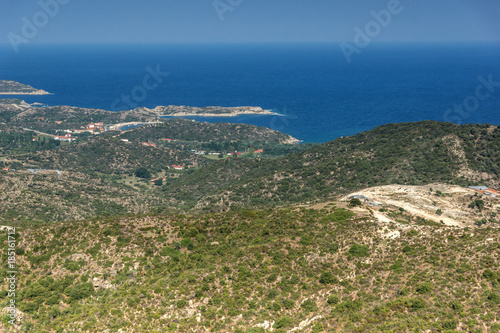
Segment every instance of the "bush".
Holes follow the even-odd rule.
[[[319,282],[323,284],[329,284],[334,283],[336,279],[333,275],[332,273],[327,271],[328,272],[323,272],[320,277]]]
[[[138,168],[134,173],[136,177],[140,178],[147,179],[151,178],[151,174],[146,168],[142,167]]]
[[[350,198],[349,206],[354,207],[358,206],[362,206],[362,203],[359,198],[352,198],[351,200]]]
[[[265,333],[265,332],[264,328],[258,327],[253,327],[248,329],[247,328],[246,333]]]
[[[52,305],[59,304],[60,300],[60,295],[58,294],[54,294],[47,298],[47,300],[45,302],[46,305]]]
[[[294,320],[290,317],[287,316],[277,319],[273,326],[275,329],[284,328],[290,326],[290,325],[293,321]]]
[[[353,256],[356,257],[364,257],[369,255],[369,250],[368,246],[363,245],[355,244],[348,250],[348,254]]]
[[[493,303],[498,303],[496,304],[500,303],[500,296],[497,294],[493,292],[490,292],[487,297],[488,300]]]
[[[442,324],[443,329],[447,329],[454,330],[457,326],[458,324],[456,320],[447,320],[448,321],[444,321]]]
[[[295,302],[294,301],[289,299],[286,299],[282,301],[282,304],[285,309],[293,309],[295,304]]]
[[[94,289],[92,283],[88,282],[89,283],[81,283],[81,284],[70,287],[69,286],[65,292],[65,294],[73,300],[77,300],[84,299],[90,296],[94,291]]]
[[[310,312],[317,311],[318,308],[316,302],[310,299],[309,299],[305,301],[301,304],[301,306],[306,312]]]
[[[415,310],[424,308],[426,307],[426,303],[423,299],[417,298],[418,299],[414,299],[412,303],[412,309],[416,309]]]
[[[429,293],[432,289],[432,287],[430,283],[424,283],[418,286],[417,285],[416,292],[419,294],[424,294]]]
[[[483,278],[490,281],[495,280],[498,278],[498,274],[490,269],[486,269],[482,274]]]
[[[312,329],[312,333],[318,333],[323,331],[324,330],[322,325],[320,323],[316,323],[313,327]]]
[[[335,305],[339,303],[339,301],[340,301],[338,296],[336,295],[330,295],[329,297],[328,295],[327,303],[331,305]]]

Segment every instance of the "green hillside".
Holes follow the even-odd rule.
[[[243,210],[217,214],[189,215],[163,215],[70,222],[20,230],[15,234],[18,287],[15,300],[24,317],[20,330],[31,332],[266,332],[257,325],[268,323],[279,333],[300,327],[305,332],[499,332],[500,284],[499,273],[500,236],[497,228],[468,229],[452,228],[426,221],[396,210],[392,213],[400,223],[378,223],[372,216],[359,216],[346,209],[329,205],[322,209],[296,208],[261,211]],[[2,305],[10,301],[4,288],[0,293]],[[8,317],[3,314],[1,325],[7,329]],[[6,248],[6,234],[1,234],[2,244]],[[2,267],[0,275],[5,278],[7,269]],[[6,262],[8,257],[5,251],[2,258]]]
[[[165,138],[181,141],[187,141],[204,143],[231,142],[260,143],[284,143],[293,140],[289,135],[266,128],[243,124],[219,123],[214,124],[205,122],[197,122],[185,119],[168,119],[164,123],[142,126],[140,129],[126,132],[120,135],[121,138],[138,141],[159,140]]]
[[[97,137],[83,142],[66,145],[54,150],[40,152],[35,154],[27,155],[22,161],[28,164],[34,164],[44,168],[51,169],[72,170],[90,174],[98,173],[107,174],[114,174],[118,175],[126,173],[133,173],[138,167],[144,167],[153,172],[159,172],[164,169],[169,165],[175,164],[190,165],[195,166],[207,164],[207,160],[188,152],[166,147],[158,148],[154,147],[144,146],[140,143],[122,142],[116,138],[104,137]]]
[[[500,172],[500,128],[488,125],[458,125],[429,121],[414,123],[389,124],[349,137],[341,138],[313,148],[275,160],[252,160],[236,159],[223,161],[211,165],[168,184],[164,189],[169,196],[174,196],[180,201],[190,201],[193,206],[202,207],[227,206],[231,205],[272,206],[326,199],[361,188],[379,185],[393,184],[405,184],[416,185],[438,182],[464,185],[478,183],[498,187]]]

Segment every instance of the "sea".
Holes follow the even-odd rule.
[[[382,124],[431,120],[459,123],[486,123],[500,125],[500,43],[371,44],[346,57],[338,43],[320,44],[132,44],[68,44],[60,45],[32,43],[20,46],[18,54],[7,44],[0,45],[0,79],[17,81],[53,93],[45,96],[0,96],[20,98],[31,104],[36,102],[51,106],[62,105],[118,111],[141,106],[152,108],[161,105],[216,106],[257,106],[274,111],[275,115],[251,115],[232,117],[193,117],[198,121],[243,123],[268,127],[288,134],[304,142],[323,142],[369,130]]]

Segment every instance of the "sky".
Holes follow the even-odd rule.
[[[0,43],[38,42],[43,43],[273,43],[354,41],[357,31],[366,32],[367,27],[372,28],[371,37],[378,42],[441,42],[500,41],[500,0],[494,0],[39,0],[0,0]],[[382,24],[376,23],[373,13],[389,13],[390,17],[381,15]]]

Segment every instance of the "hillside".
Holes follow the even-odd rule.
[[[355,196],[373,208],[382,207],[400,207],[414,215],[438,223],[453,226],[469,227],[474,224],[479,225],[491,223],[496,224],[497,211],[500,206],[500,198],[497,194],[496,197],[485,195],[475,190],[458,186],[438,184],[429,184],[431,185],[419,186],[389,185],[369,188],[357,191],[341,198],[346,201]],[[398,222],[394,217],[383,212],[376,212],[378,217],[385,221]],[[480,209],[476,207],[479,202]]]
[[[84,174],[78,172],[60,171],[60,175],[51,170],[32,173],[27,170],[0,170],[0,223],[10,225],[30,225],[50,222],[79,220],[97,217],[133,214],[151,211],[168,204],[167,200],[160,197],[157,189],[145,183],[120,182],[118,177],[101,177]]]
[[[144,126],[135,130],[125,132],[119,136],[122,138],[138,141],[159,140],[166,138],[174,140],[204,143],[236,142],[257,143],[294,143],[299,141],[286,134],[263,127],[258,127],[251,125],[242,124],[220,123],[215,124],[204,122],[196,122],[192,120],[180,119],[169,119],[163,123]]]
[[[260,211],[244,210],[216,214],[186,215],[170,214],[63,223],[16,230],[17,286],[16,303],[19,308],[19,330],[38,332],[230,332],[265,333],[264,328],[276,332],[463,332],[499,332],[500,291],[499,266],[500,236],[498,228],[458,228],[435,223],[396,209],[389,211],[398,219],[397,223],[380,221],[366,205],[364,212],[354,213],[342,202],[332,202],[319,209],[307,207]],[[4,288],[0,293],[1,302],[8,302],[7,292]],[[9,318],[4,314],[1,325],[6,329]],[[2,243],[6,248],[6,234],[1,234]],[[6,278],[6,268],[1,268],[0,275]]]
[[[27,165],[33,165],[47,169],[56,169],[77,171],[89,174],[99,173],[120,175],[133,173],[138,167],[144,167],[153,172],[159,172],[174,164],[197,166],[207,164],[208,160],[202,158],[192,153],[167,147],[156,148],[156,147],[143,146],[141,143],[123,142],[115,138],[103,137],[95,137],[85,141],[69,145],[65,145],[53,150],[49,150],[17,158]]]
[[[394,184],[421,185],[436,182],[464,185],[477,184],[499,187],[500,165],[500,128],[488,125],[458,125],[429,121],[414,123],[389,124],[349,137],[343,138],[276,160],[251,160],[237,159],[220,161],[165,186],[165,192],[181,201],[189,201],[197,207],[226,207],[231,205],[272,206],[328,199],[360,189],[373,186]]]

